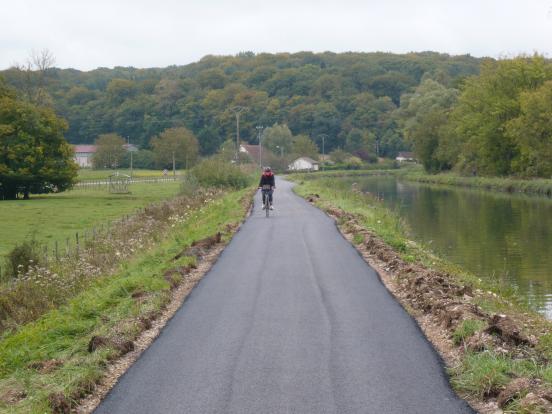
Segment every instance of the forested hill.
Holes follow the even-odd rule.
[[[326,151],[345,146],[348,141],[361,137],[378,143],[380,155],[391,156],[406,147],[395,115],[403,94],[413,92],[423,79],[430,78],[449,88],[457,87],[463,78],[479,73],[481,59],[428,52],[399,55],[387,53],[336,53],[254,54],[246,51],[235,56],[207,56],[193,64],[163,68],[138,69],[130,67],[102,68],[86,72],[70,69],[48,69],[41,80],[56,111],[68,121],[69,127],[66,137],[72,143],[92,143],[100,134],[114,132],[143,147],[147,147],[151,138],[167,128],[175,126],[186,126],[197,135],[203,155],[215,152],[222,142],[235,134],[235,117],[231,109],[239,105],[248,108],[241,118],[241,138],[255,143],[256,125],[270,126],[276,123],[286,123],[294,135],[305,134],[318,143],[320,134],[326,134]],[[32,81],[24,70],[10,69],[0,73],[7,82],[20,91],[28,90]]]

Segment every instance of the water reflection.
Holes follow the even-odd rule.
[[[520,294],[525,295],[535,308],[552,317],[552,200],[548,198],[506,194],[484,191],[440,187],[402,182],[390,177],[368,177],[364,178],[345,179],[348,186],[354,181],[360,190],[377,195],[389,207],[399,211],[411,228],[413,238],[429,246],[435,251],[484,278],[492,278],[517,288]]]

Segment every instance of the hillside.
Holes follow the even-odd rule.
[[[147,147],[150,139],[168,127],[185,125],[197,135],[203,155],[215,152],[223,141],[235,135],[235,118],[231,109],[238,105],[249,108],[241,118],[241,139],[250,142],[256,142],[256,125],[287,124],[294,135],[306,134],[320,146],[319,134],[327,134],[326,151],[342,147],[359,136],[374,143],[380,155],[393,157],[397,151],[406,147],[395,115],[403,94],[411,92],[426,78],[434,79],[449,88],[458,86],[463,78],[478,73],[482,59],[427,52],[400,55],[388,53],[334,53],[256,54],[245,52],[234,56],[206,56],[198,62],[183,66],[140,69],[130,67],[100,68],[86,72],[70,69],[49,68],[38,81],[38,74],[12,69],[0,72],[8,84],[23,92],[43,82],[56,112],[68,121],[69,127],[66,137],[72,143],[91,143],[102,133],[116,132],[142,147]]]

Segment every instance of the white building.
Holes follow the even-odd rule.
[[[399,152],[397,158],[396,156],[396,160],[400,162],[411,161],[416,161],[414,153],[410,152]]]
[[[319,163],[316,161],[308,157],[300,157],[291,163],[288,167],[289,170],[296,171],[318,171],[319,167]]]
[[[74,145],[74,153],[75,151],[74,161],[82,168],[92,168],[92,158],[96,150],[96,145]]]

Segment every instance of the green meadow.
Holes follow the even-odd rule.
[[[149,204],[174,197],[180,189],[180,182],[176,181],[157,184],[149,183],[135,183],[130,185],[130,194],[110,194],[106,188],[99,190],[77,189],[57,194],[35,195],[28,200],[16,200],[0,201],[0,257],[5,255],[13,247],[24,240],[34,238],[39,242],[48,243],[52,249],[56,240],[63,246],[67,237],[74,239],[76,231],[82,232],[93,228],[130,213]]]

